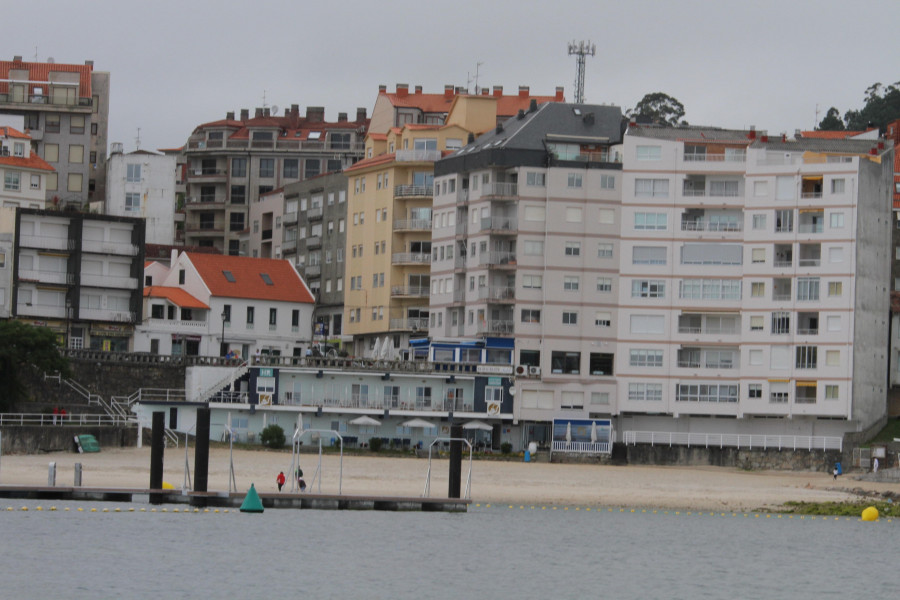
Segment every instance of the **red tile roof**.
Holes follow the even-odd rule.
[[[23,169],[40,170],[53,172],[56,169],[36,154],[31,154],[28,158],[9,156],[4,156],[0,157],[0,165],[7,165]]]
[[[91,97],[91,74],[94,66],[88,65],[82,65],[51,63],[0,61],[0,80],[9,79],[10,70],[29,70],[28,80],[47,83],[49,79],[49,72],[60,72],[79,73],[79,97]],[[7,82],[0,81],[0,93],[5,93],[9,91],[9,86]],[[29,86],[28,94],[33,93],[33,86]],[[48,95],[49,90],[44,89],[44,94]]]
[[[180,307],[187,308],[208,309],[210,307],[186,291],[176,287],[158,286],[149,286],[144,288],[143,293],[143,297],[163,298]]]
[[[816,130],[812,131],[802,131],[801,133],[802,137],[806,138],[829,139],[843,139],[865,133],[865,131],[835,131]]]
[[[405,107],[416,108],[429,113],[448,113],[457,94],[434,94],[412,93],[404,95],[384,93],[394,107]],[[527,110],[532,99],[536,100],[539,105],[547,102],[564,101],[564,98],[553,96],[491,95],[483,94],[475,97],[484,97],[497,98],[497,117],[513,117],[520,109]]]
[[[16,129],[8,126],[0,127],[0,135],[9,138],[27,139],[31,140],[31,137],[25,133],[23,133]]]
[[[389,153],[383,154],[374,157],[361,160],[355,163],[351,166],[344,169],[344,172],[347,173],[352,171],[389,163],[394,161],[396,154],[394,153]]]
[[[196,269],[213,296],[301,303],[314,303],[314,299],[308,288],[292,265],[287,260],[243,257],[193,253],[186,253],[187,257]],[[273,284],[269,286],[261,275],[267,274]],[[231,282],[226,278],[225,271],[230,272],[235,281]]]

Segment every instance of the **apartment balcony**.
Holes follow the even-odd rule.
[[[390,329],[396,331],[398,330],[403,331],[414,331],[427,330],[429,325],[427,318],[401,318],[397,319],[393,318],[390,321]]]
[[[198,335],[208,332],[208,324],[207,320],[172,320],[151,318],[146,321],[147,329],[153,332],[178,333],[184,333]]]
[[[392,255],[392,264],[397,265],[422,265],[431,263],[432,255],[429,253],[412,253],[409,252],[405,253],[396,253]]]
[[[490,231],[491,234],[496,235],[510,234],[513,235],[517,233],[517,217],[512,217],[493,216],[481,219],[481,231]]]
[[[515,288],[506,286],[484,286],[479,288],[478,289],[478,296],[479,300],[486,300],[490,303],[515,303]]]
[[[282,252],[284,253],[291,252],[295,252],[297,248],[297,240],[283,240],[281,246]]]
[[[91,275],[82,273],[80,277],[81,286],[120,289],[125,289],[134,290],[138,288],[138,282],[137,278],[127,277],[96,275]]]
[[[321,275],[321,265],[307,265],[304,269],[305,276],[310,279],[315,278],[319,278]]]
[[[743,223],[737,219],[733,220],[707,219],[702,216],[695,218],[686,215],[682,218],[681,225],[681,231],[688,231],[711,232],[738,232],[743,231]]]
[[[115,311],[100,309],[92,309],[80,308],[77,318],[85,320],[118,322],[125,323],[133,323],[137,322],[137,317],[136,313],[125,311]]]
[[[683,154],[683,161],[686,163],[699,164],[730,165],[738,168],[746,162],[746,151],[730,153],[701,153]]]
[[[193,224],[186,224],[185,228],[185,232],[190,234],[195,237],[212,236],[221,236],[225,231],[224,226],[220,223],[195,223]]]
[[[121,242],[86,240],[82,239],[82,251],[89,253],[114,255],[137,256],[140,251],[139,247],[133,244]]]
[[[6,108],[15,108],[33,111],[58,111],[62,109],[68,109],[74,112],[90,113],[93,104],[91,97],[70,97],[65,94],[54,95],[51,91],[51,95],[39,94],[25,94],[23,87],[18,90],[12,90],[8,93],[0,93],[0,104]],[[0,83],[7,83],[9,87],[22,82],[6,79],[0,79]],[[41,83],[46,86],[46,81]]]
[[[271,242],[272,238],[272,229],[270,228],[268,229],[263,229],[261,232],[261,240],[265,242],[266,241]]]
[[[453,293],[453,297],[452,302],[454,304],[465,304],[466,300],[466,289],[455,289]]]
[[[510,319],[508,320],[489,320],[478,323],[477,332],[480,335],[503,336],[510,336],[514,334],[514,321]]]
[[[466,269],[466,255],[461,256],[456,256],[454,259],[454,269]]]
[[[804,223],[801,221],[798,225],[798,233],[807,234],[820,234],[824,232],[824,226],[823,222],[813,223]]]
[[[66,238],[47,237],[22,234],[19,239],[19,244],[21,248],[47,249],[69,251],[73,250],[77,245],[77,241]]]
[[[395,156],[395,160],[398,162],[434,162],[441,159],[441,150],[432,150],[414,149],[412,150],[406,149],[396,151]]]
[[[392,286],[391,291],[391,296],[401,298],[417,298],[428,297],[430,292],[428,286]]]
[[[306,249],[316,249],[321,248],[322,244],[322,236],[310,236],[306,238]]]
[[[469,201],[469,189],[462,189],[457,190],[457,204],[463,205],[467,205]]]
[[[468,232],[468,226],[467,222],[457,222],[455,229],[455,235],[458,237],[465,237]]]
[[[501,268],[515,268],[517,264],[516,255],[514,252],[497,251],[490,251],[479,255],[479,265]]]
[[[421,197],[426,197],[430,198],[433,197],[433,186],[404,185],[399,185],[394,188],[394,198]]]
[[[313,208],[309,208],[306,212],[307,219],[310,221],[317,221],[322,220],[323,216],[323,207],[315,207]]]
[[[52,272],[29,269],[19,269],[18,274],[18,280],[23,281],[48,284],[65,285],[73,285],[75,278],[74,274],[56,272]]]
[[[66,319],[66,311],[65,307],[53,305],[46,305],[18,302],[15,313],[19,316],[25,316]]]
[[[298,223],[298,214],[296,211],[294,212],[285,213],[282,218],[282,222],[284,226],[294,225]]]
[[[218,198],[215,196],[190,196],[185,199],[185,211],[210,210],[222,210],[225,206],[225,197]]]
[[[514,198],[518,196],[517,187],[517,183],[501,182],[495,182],[493,183],[488,183],[483,185],[482,192],[482,197],[507,198]]]
[[[394,221],[393,226],[394,232],[411,232],[430,231],[432,227],[432,219],[399,219]]]
[[[227,169],[207,168],[202,169],[190,169],[188,172],[188,178],[192,183],[209,182],[226,182],[228,173]]]

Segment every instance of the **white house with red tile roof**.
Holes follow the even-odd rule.
[[[314,298],[306,284],[289,261],[184,252],[173,258],[170,268],[154,262],[145,267],[145,277],[151,278],[144,291],[144,320],[135,335],[135,350],[159,354],[223,356],[231,352],[246,357],[259,353],[274,356],[302,356],[311,339]]]
[[[0,179],[3,183],[0,189],[0,207],[19,207],[43,209],[47,184],[47,175],[56,172],[52,166],[31,150],[31,136],[9,126],[0,126]]]

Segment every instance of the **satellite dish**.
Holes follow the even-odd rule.
[[[276,115],[279,109],[280,108],[276,105],[272,105],[271,109],[271,113],[273,116]]]

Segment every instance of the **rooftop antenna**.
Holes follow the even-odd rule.
[[[34,61],[37,62],[38,60],[38,46],[35,46],[35,48]]]
[[[480,66],[484,64],[481,60],[476,63],[476,70],[474,76],[467,72],[467,93],[469,93],[468,88],[469,84],[474,83],[474,93],[477,95],[479,92],[478,83]]]
[[[264,88],[262,99],[262,108],[266,108],[268,107],[266,99],[266,91]]]
[[[813,127],[814,130],[818,129],[819,123],[820,123],[819,118],[820,111],[818,103],[816,103],[815,108],[815,121]]]
[[[584,103],[585,60],[587,56],[595,56],[596,46],[589,41],[573,42],[568,44],[568,55],[577,55],[576,62],[577,68],[576,73],[574,103]]]
[[[141,142],[140,133],[141,129],[139,126],[137,129],[137,135],[135,139],[136,150],[140,150],[140,146]]]

